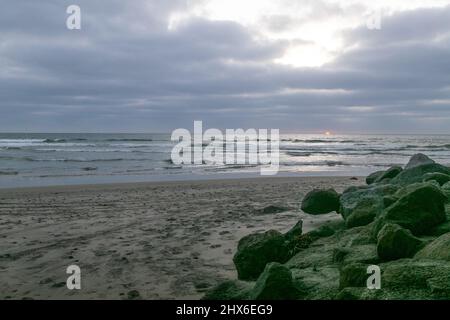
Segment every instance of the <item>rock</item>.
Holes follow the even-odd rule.
[[[250,294],[250,300],[291,300],[299,297],[299,291],[294,287],[291,270],[279,263],[274,262],[268,264],[258,279],[253,289]]]
[[[394,260],[402,258],[406,258],[411,257],[423,246],[423,241],[415,237],[414,237],[410,231],[402,228],[398,225],[389,223],[384,225],[378,235],[377,252],[380,258],[385,261]]]
[[[428,299],[433,298],[433,284],[440,283],[442,289],[442,286],[446,286],[447,292],[447,298],[450,297],[450,265],[448,261],[432,260],[403,259],[381,264],[380,266],[382,273],[382,288],[395,288],[402,291],[405,298],[412,299],[410,298]],[[408,291],[412,289],[425,289],[420,297],[414,297],[408,296]]]
[[[301,207],[301,210],[309,214],[322,214],[329,213],[334,211],[338,211],[339,207],[339,195],[334,189],[330,189],[324,190],[315,189],[308,193],[303,199]]]
[[[360,263],[351,263],[346,265],[341,269],[339,283],[339,288],[342,289],[348,287],[367,287],[367,280],[369,276],[367,272],[368,265]]]
[[[290,209],[281,206],[269,205],[271,206],[263,207],[265,208],[255,210],[255,214],[259,215],[274,214],[284,212],[289,210]]]
[[[286,262],[286,266],[291,269],[300,269],[317,267],[332,266],[332,265],[336,267],[336,263],[333,259],[338,259],[336,256],[336,251],[342,248],[348,249],[349,255],[342,258],[346,261],[357,260],[359,255],[361,259],[373,259],[370,257],[375,257],[377,260],[376,250],[362,246],[370,242],[369,232],[371,228],[365,227],[356,227],[358,228],[336,230],[333,235],[316,239],[296,252],[295,255]],[[310,234],[309,232],[299,237],[302,238]],[[373,243],[372,247],[376,247]]]
[[[414,155],[410,158],[410,159],[408,163],[405,167],[405,169],[409,169],[423,165],[429,164],[433,164],[436,162],[427,156],[421,153],[419,153]]]
[[[337,263],[339,264],[343,262],[345,257],[349,254],[350,254],[351,250],[348,248],[344,248],[340,247],[333,250],[333,263]]]
[[[427,245],[416,254],[415,257],[417,259],[433,259],[450,261],[450,232],[439,237]]]
[[[313,230],[308,233],[311,236],[317,239],[320,238],[328,237],[333,235],[336,231],[341,229],[341,225],[339,224],[340,223],[336,224],[328,223],[330,224],[325,224],[316,229]]]
[[[127,293],[127,299],[132,300],[141,300],[142,298],[139,292],[140,291],[134,290],[132,290]]]
[[[376,244],[366,244],[364,245],[358,245],[350,247],[346,247],[336,248],[333,252],[333,262],[339,264],[361,263],[366,264],[374,264],[379,262],[380,260],[377,253]]]
[[[399,173],[403,171],[403,170],[404,169],[399,166],[393,166],[386,171],[375,180],[375,183],[381,182],[386,179],[392,179],[396,177]]]
[[[448,215],[447,216],[447,221],[435,227],[426,234],[427,236],[431,236],[438,237],[442,235],[450,232],[450,221]]]
[[[343,289],[342,289],[336,297],[335,299],[338,300],[360,300],[362,295],[362,290],[364,290],[363,288],[357,287],[348,287]]]
[[[445,195],[446,195],[449,201],[450,201],[450,182],[448,182],[443,185],[442,185],[441,189]]]
[[[303,220],[299,220],[296,225],[287,232],[284,236],[286,240],[287,241],[291,241],[298,237],[302,235],[302,232]]]
[[[414,183],[421,182],[425,174],[430,173],[440,173],[450,175],[450,170],[449,168],[436,163],[431,163],[422,165],[418,166],[415,166],[411,168],[404,170],[391,180],[391,184],[406,185]]]
[[[202,300],[245,300],[249,298],[249,295],[252,288],[252,283],[236,280],[229,280],[221,283],[206,293],[202,298]]]
[[[392,195],[388,195],[388,196],[383,197],[383,203],[385,208],[389,207],[391,205],[397,201],[398,201],[399,198],[396,197]]]
[[[444,204],[447,198],[438,187],[428,183],[422,183],[410,186],[403,191],[401,198],[385,210],[385,211],[377,220],[375,224],[375,234],[377,234],[384,224],[389,222],[400,225],[402,227],[408,229],[415,235],[425,234],[434,227],[446,221],[446,216]]]
[[[238,279],[243,280],[255,280],[261,273],[264,269],[267,263],[272,262],[277,262],[284,263],[288,258],[288,249],[284,237],[279,231],[271,230],[264,233],[256,233],[248,235],[240,240],[238,246],[238,250],[233,259],[235,265],[238,273]]]
[[[430,185],[435,187],[440,190],[441,190],[440,186],[436,181],[432,180],[432,181],[413,183],[400,188],[393,196],[393,197],[397,199],[395,202],[409,193],[413,191],[426,185]]]
[[[450,181],[450,175],[445,174],[437,172],[432,172],[434,173],[428,173],[423,176],[423,180],[424,182],[432,180],[438,182],[440,186],[442,186],[446,183]]]
[[[342,225],[339,223],[335,225],[331,223],[328,223],[320,227],[305,234],[300,235],[289,240],[288,238],[289,257],[292,257],[300,251],[307,248],[315,241],[321,238],[328,237],[334,234],[337,230],[342,228]]]
[[[373,184],[377,180],[387,171],[377,171],[373,173],[366,177],[366,183],[369,185]]]
[[[346,224],[347,228],[352,228],[354,227],[367,225],[373,221],[377,215],[381,214],[384,208],[384,205],[381,198],[377,197],[370,198],[366,198],[361,200],[356,206],[350,215],[346,218]]]
[[[314,266],[302,269],[297,269],[295,268],[291,269],[292,275],[294,279],[296,287],[300,290],[301,294],[300,299],[317,300],[331,300],[338,293],[339,277],[339,270],[337,266],[331,265],[322,267],[320,266]]]
[[[445,183],[443,186],[442,184],[442,189],[445,190],[450,190],[450,182]]]
[[[373,216],[373,214],[377,215],[384,207],[383,197],[394,193],[398,190],[398,186],[387,184],[385,185],[374,185],[363,188],[349,188],[340,196],[340,207],[339,211],[340,213],[346,221],[356,208],[359,208],[362,212],[357,215],[364,217],[363,221],[371,220],[367,216]]]
[[[374,244],[364,244],[362,245],[356,245],[349,248],[349,252],[343,257],[342,262],[344,264],[354,263],[371,264],[378,264],[380,261],[379,257],[377,253],[377,246]]]
[[[380,300],[384,301],[401,300],[410,300],[437,299],[441,299],[444,297],[441,295],[437,295],[433,294],[429,288],[415,288],[411,289],[405,288],[391,288],[387,289],[382,287],[380,290],[371,290],[366,288],[358,287],[349,287],[345,288],[334,297],[334,299],[339,300]]]

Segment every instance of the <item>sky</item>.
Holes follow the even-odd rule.
[[[193,120],[202,120],[205,128],[277,128],[282,132],[383,133],[450,133],[450,0],[208,0],[105,0],[3,0],[0,9],[0,132],[169,132],[177,128],[193,128]],[[74,4],[81,8],[81,30],[70,30],[66,27],[67,7]]]

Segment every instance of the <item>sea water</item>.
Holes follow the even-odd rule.
[[[176,142],[170,140],[170,134],[98,134],[74,133],[66,134],[0,133],[0,187],[7,187],[128,182],[179,180],[189,180],[250,177],[259,176],[260,171],[258,165],[215,165],[211,163],[204,163],[196,165],[174,165],[171,160],[171,151]],[[359,176],[394,165],[404,165],[410,156],[416,153],[425,153],[436,161],[448,165],[450,164],[450,135],[350,135],[280,134],[280,161],[279,176]]]

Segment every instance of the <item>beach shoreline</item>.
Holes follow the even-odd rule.
[[[290,229],[298,220],[303,219],[303,230],[307,231],[334,219],[343,219],[335,213],[318,216],[306,215],[299,209],[302,197],[313,188],[334,188],[339,192],[350,186],[363,184],[363,177],[321,177],[268,177],[213,180],[124,183],[0,189],[0,267],[2,274],[0,286],[3,299],[125,299],[132,298],[155,299],[198,299],[210,288],[222,281],[236,277],[235,270],[232,260],[239,239],[250,233],[272,229],[284,232]],[[68,276],[65,272],[67,267],[73,264],[80,265],[82,277],[82,290],[67,290],[65,283]],[[265,212],[271,205],[281,212]]]

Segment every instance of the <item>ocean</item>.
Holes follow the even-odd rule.
[[[259,176],[260,168],[256,165],[214,165],[210,163],[195,165],[174,165],[171,160],[171,151],[175,143],[170,140],[170,134],[84,134],[78,133],[64,134],[2,133],[0,137],[0,188],[34,186],[156,181],[251,177]],[[360,176],[395,165],[404,165],[410,156],[416,153],[425,153],[436,161],[446,165],[450,165],[450,135],[352,135],[280,134],[280,159],[279,176]]]

